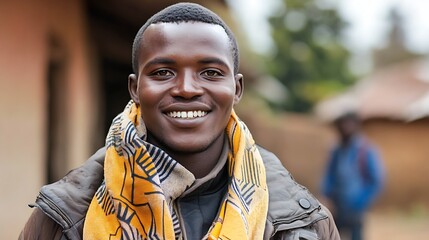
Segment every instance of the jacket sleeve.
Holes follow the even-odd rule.
[[[43,213],[39,208],[35,208],[32,214],[20,234],[19,240],[36,240],[40,239],[49,240],[60,240],[63,234],[62,231],[63,231],[62,227],[53,220]]]

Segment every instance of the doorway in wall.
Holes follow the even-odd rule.
[[[67,171],[68,154],[67,153],[68,140],[67,135],[68,124],[67,109],[67,105],[68,98],[66,73],[67,61],[66,51],[65,50],[59,39],[54,36],[50,36],[49,41],[49,61],[47,67],[47,127],[46,125],[47,132],[46,167],[46,176],[45,180],[47,183],[51,183],[63,177]]]
[[[105,137],[113,119],[115,117],[122,111],[130,99],[127,86],[128,76],[132,71],[131,70],[130,64],[125,64],[118,61],[111,60],[104,58],[101,63],[102,75],[102,83],[104,87],[103,95],[104,93],[103,105],[105,106],[104,117],[105,120],[104,125],[104,133],[103,137]]]

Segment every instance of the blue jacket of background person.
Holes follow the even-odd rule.
[[[378,151],[366,140],[360,136],[355,136],[348,144],[338,145],[331,151],[325,177],[322,183],[322,193],[334,202],[338,214],[345,214],[351,216],[354,214],[361,215],[371,204],[382,188],[384,176],[384,173]]]

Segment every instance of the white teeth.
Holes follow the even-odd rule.
[[[174,118],[193,119],[199,117],[204,117],[207,113],[207,112],[199,110],[198,111],[194,110],[196,111],[177,111],[169,112],[167,115],[173,118]]]

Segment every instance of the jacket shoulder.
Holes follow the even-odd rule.
[[[264,239],[269,239],[275,236],[281,239],[290,239],[284,236],[290,237],[299,233],[301,237],[296,239],[340,239],[333,237],[338,232],[333,222],[332,217],[328,210],[323,206],[319,202],[305,187],[296,182],[292,176],[284,167],[279,159],[271,152],[259,146],[257,146],[263,160],[265,166],[267,179],[267,184],[269,192],[269,203],[266,226],[266,230],[264,235]],[[334,232],[331,236],[327,237],[328,232]]]
[[[105,148],[101,148],[93,155],[81,166],[71,171],[62,179],[54,183],[42,187],[36,200],[36,206],[45,214],[59,225],[62,227],[64,233],[72,237],[72,239],[78,239],[75,235],[81,232],[88,207],[96,191],[103,181],[104,171],[104,162]]]

